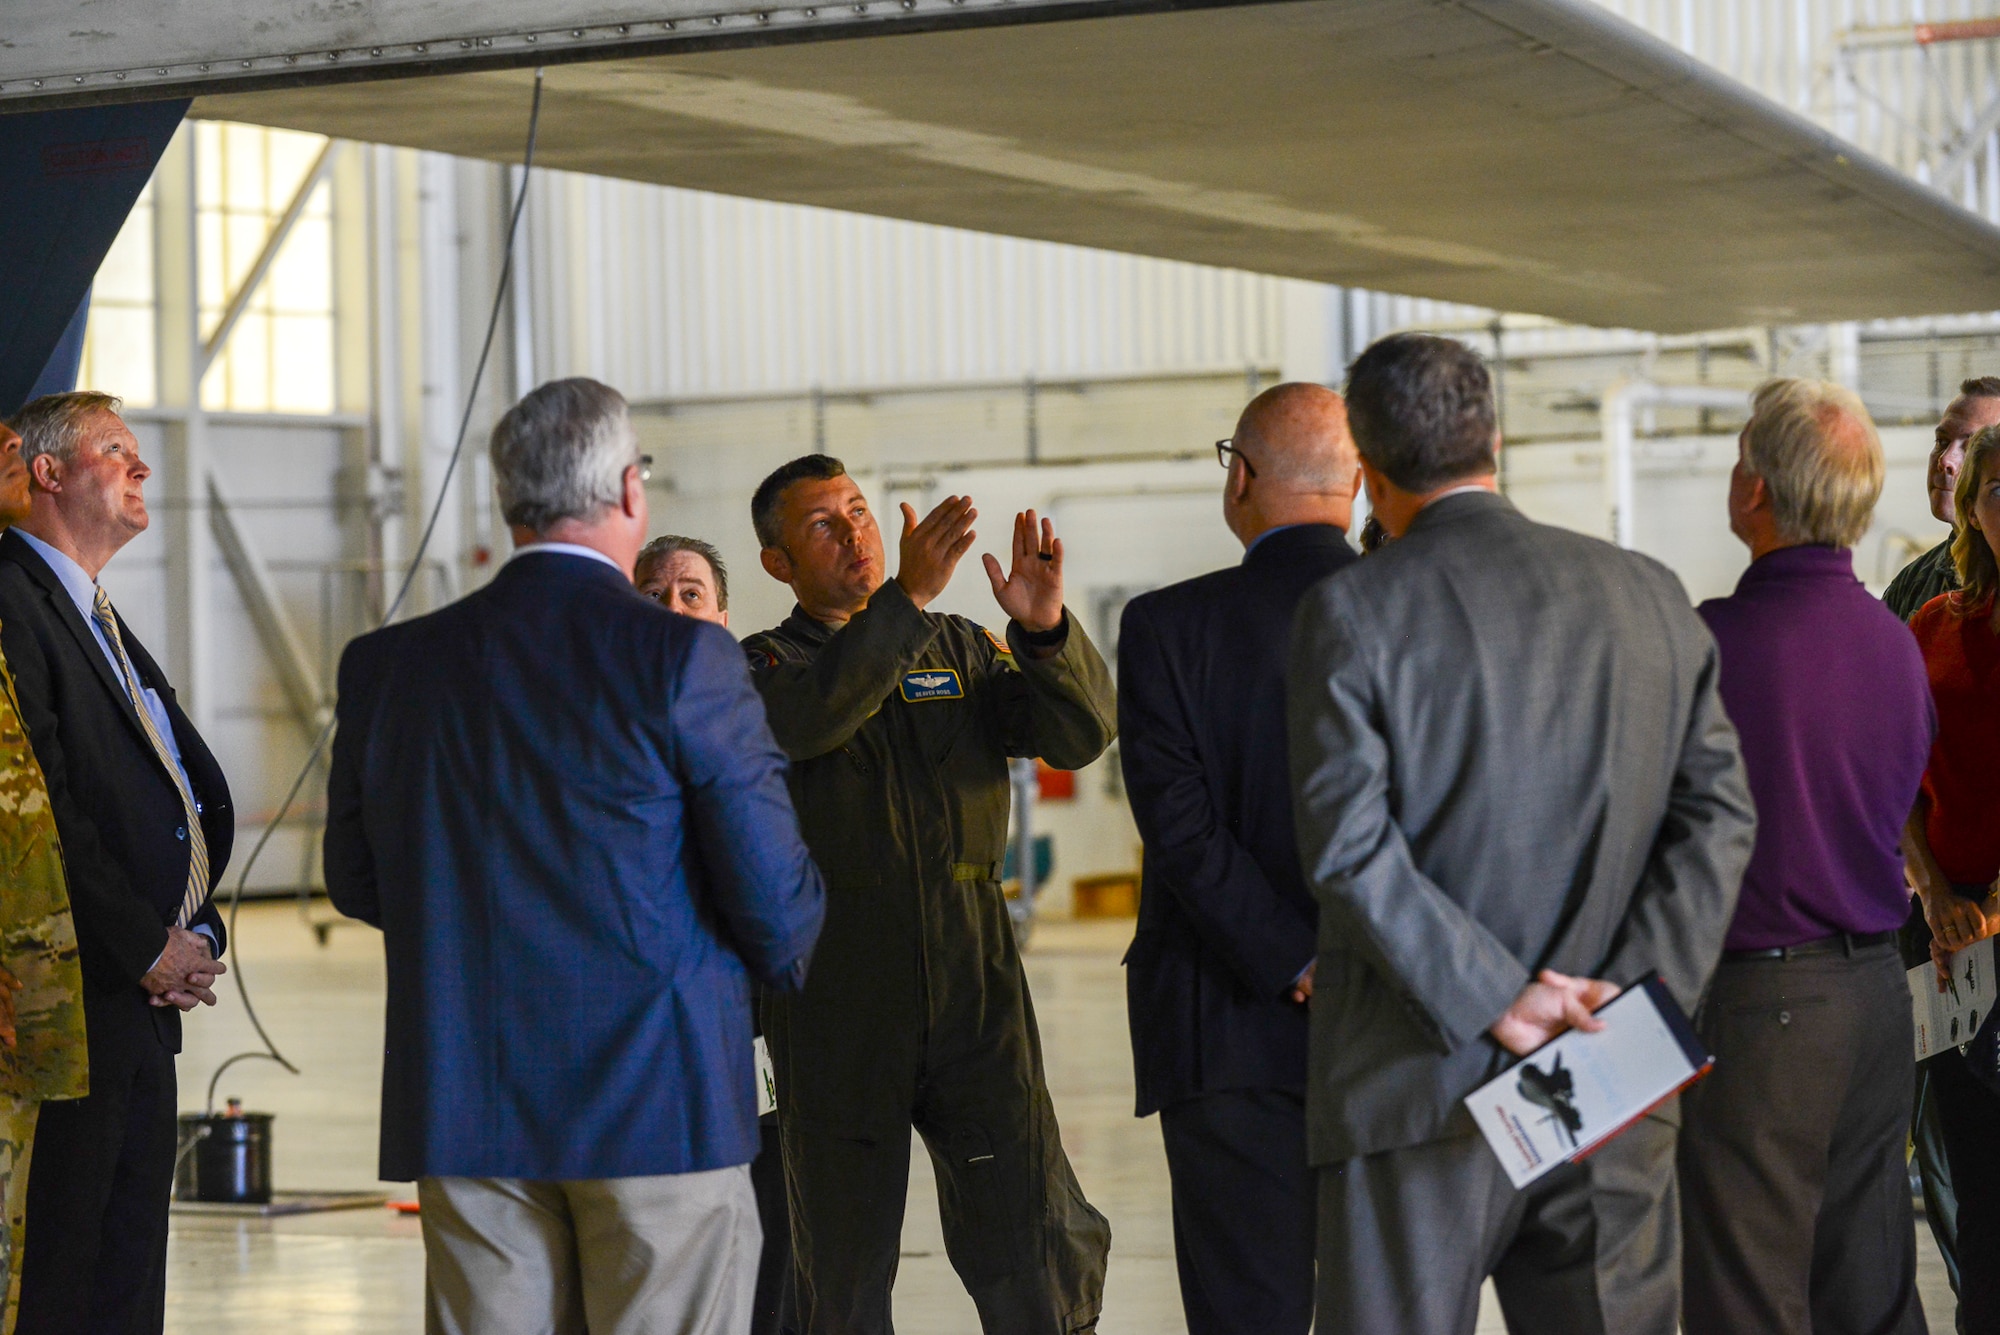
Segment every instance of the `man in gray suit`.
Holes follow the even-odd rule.
[[[1717,648],[1673,575],[1654,561],[1571,532],[1531,523],[1495,492],[1495,410],[1487,370],[1471,350],[1444,338],[1398,334],[1374,344],[1350,368],[1348,410],[1372,506],[1394,542],[1311,591],[1299,605],[1289,673],[1290,751],[1302,863],[1322,908],[1309,1040],[1308,1151],[1319,1172],[1317,1328],[1332,1331],[1470,1335],[1484,1277],[1493,1275],[1510,1331],[1673,1335],[1681,1264],[1674,1185],[1677,1108],[1665,1106],[1588,1158],[1516,1191],[1461,1104],[1466,1093],[1567,1027],[1600,1028],[1589,1012],[1655,971],[1690,1012],[1716,964],[1752,844],[1754,818],[1736,735],[1717,698]]]

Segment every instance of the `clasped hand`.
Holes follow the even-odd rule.
[[[1568,1029],[1597,1033],[1606,1026],[1592,1013],[1619,995],[1622,988],[1605,980],[1570,977],[1545,968],[1525,988],[1501,1018],[1488,1031],[1503,1048],[1517,1056],[1525,1056]]]
[[[2000,901],[1993,896],[2000,893],[2000,880],[1984,900],[1966,898],[1954,892],[1948,885],[1934,886],[1927,893],[1919,892],[1925,918],[1934,938],[1933,944],[1947,956],[2000,932]]]
[[[985,554],[983,561],[996,602],[1004,613],[1031,633],[1046,633],[1063,624],[1063,549],[1050,521],[1029,510],[1015,517],[1010,568],[1004,571],[996,557]],[[943,592],[958,562],[977,538],[971,526],[978,515],[969,497],[950,496],[919,522],[913,507],[904,502],[897,581],[920,608]]]
[[[227,972],[227,967],[213,957],[207,936],[178,927],[170,927],[166,948],[150,970],[140,981],[149,994],[149,1003],[156,1007],[173,1006],[184,1012],[192,1010],[198,1004],[213,1006],[217,1002],[212,987],[218,977]]]

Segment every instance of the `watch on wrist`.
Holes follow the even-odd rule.
[[[1028,630],[1025,626],[1021,626],[1021,635],[1024,643],[1033,648],[1050,648],[1062,643],[1066,637],[1069,623],[1066,607],[1057,625],[1048,631],[1037,632]]]

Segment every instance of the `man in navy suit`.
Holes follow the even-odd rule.
[[[1139,929],[1125,961],[1140,1117],[1159,1110],[1172,1183],[1176,1255],[1190,1334],[1305,1335],[1313,1316],[1315,1188],[1305,1145],[1306,1018],[1319,915],[1298,863],[1287,760],[1284,683],[1294,607],[1308,588],[1356,558],[1345,537],[1360,476],[1341,397],[1318,385],[1288,382],[1254,398],[1217,454],[1227,470],[1223,519],[1247,550],[1242,564],[1146,594],[1126,606],[1118,649],[1122,770],[1145,850]]]
[[[624,399],[612,389],[584,379],[553,382],[526,396],[495,427],[491,450],[499,497],[518,549],[489,586],[436,613],[356,639],[343,655],[326,842],[328,892],[341,910],[383,928],[389,964],[380,1174],[418,1182],[427,1255],[428,1329],[436,1335],[625,1335],[646,1330],[731,1335],[749,1326],[761,1238],[747,1165],[758,1151],[749,980],[782,990],[799,986],[823,916],[823,884],[802,843],[778,752],[740,650],[721,627],[674,614],[634,590],[629,578],[648,523],[642,463]]]
[[[37,398],[13,418],[32,477],[30,515],[0,537],[0,644],[14,677],[22,718],[47,785],[74,912],[88,1044],[88,1096],[41,1105],[29,1174],[18,1324],[19,1335],[155,1335],[163,1328],[170,1197],[176,1154],[177,1066],[184,1010],[212,1004],[226,933],[210,897],[228,863],[236,822],[224,771],[176,700],[174,689],[97,580],[111,559],[150,524],[143,488],[151,473],[113,395],[82,390]]]

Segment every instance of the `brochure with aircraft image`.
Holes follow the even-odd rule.
[[[1714,1060],[1699,1041],[1688,1019],[1657,976],[1623,992],[1595,1013],[1607,1026],[1595,1034],[1572,1030],[1558,1036],[1465,1098],[1466,1106],[1517,1188],[1526,1186],[1559,1165],[1587,1155],[1711,1069]]]
[[[1992,1007],[1996,990],[1994,978],[1994,939],[1985,939],[1950,956],[1948,980],[1941,980],[1934,964],[1928,962],[1907,971],[1915,1036],[1915,1061],[1920,1062],[1969,1042]]]

